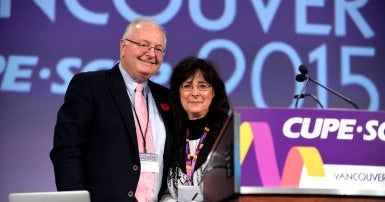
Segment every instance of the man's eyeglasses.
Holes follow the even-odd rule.
[[[211,89],[211,85],[207,84],[208,83],[204,83],[194,84],[196,85],[189,83],[185,83],[181,84],[180,88],[184,91],[192,91],[195,85],[197,87],[198,91],[207,91],[210,87]]]
[[[144,52],[146,52],[150,51],[153,47],[156,54],[164,56],[166,52],[166,49],[162,48],[164,47],[158,46],[154,46],[154,47],[149,44],[149,43],[144,41],[142,42],[136,42],[129,39],[123,39],[134,44],[138,47],[138,49]]]

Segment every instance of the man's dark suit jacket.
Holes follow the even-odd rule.
[[[54,137],[54,149],[49,153],[54,166],[56,184],[58,191],[71,190],[89,190],[92,202],[107,201],[119,202],[136,200],[134,195],[140,175],[140,164],[135,124],[130,101],[119,67],[115,65],[112,69],[100,71],[76,74],[72,79],[67,90],[64,103],[58,111]],[[164,174],[168,171],[169,158],[170,154],[171,134],[169,104],[168,97],[169,89],[150,81],[148,83],[155,101],[166,127],[166,142],[164,154]],[[166,180],[165,174],[162,181]]]

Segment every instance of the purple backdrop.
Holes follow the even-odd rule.
[[[299,92],[304,83],[297,83],[294,79],[300,64],[306,65],[312,78],[350,98],[363,110],[377,111],[385,109],[384,67],[385,61],[385,33],[384,18],[385,2],[379,0],[367,1],[363,0],[349,1],[289,1],[271,0],[266,3],[261,0],[241,1],[194,1],[172,0],[166,1],[150,0],[146,1],[122,0],[107,1],[37,0],[33,1],[11,0],[0,0],[0,189],[0,200],[5,201],[9,192],[51,191],[55,190],[52,166],[48,156],[52,143],[53,130],[57,111],[63,100],[63,96],[69,81],[76,72],[110,68],[119,59],[119,40],[126,25],[135,17],[143,15],[152,17],[164,26],[168,33],[167,55],[159,73],[152,80],[166,85],[173,67],[183,56],[194,55],[211,59],[218,65],[220,72],[226,83],[228,93],[234,106],[266,108],[294,108],[293,95]],[[305,91],[318,97],[326,108],[352,108],[351,105],[311,83]],[[300,103],[299,107],[316,108],[316,103],[308,97]]]

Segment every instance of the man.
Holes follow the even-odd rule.
[[[120,62],[109,70],[81,73],[75,75],[70,82],[65,97],[64,103],[59,110],[54,135],[54,146],[50,154],[54,167],[56,184],[58,191],[73,190],[89,190],[92,202],[105,201],[121,202],[126,201],[157,201],[159,192],[162,182],[162,171],[167,171],[171,140],[171,129],[169,121],[168,89],[147,79],[158,71],[163,61],[166,44],[166,35],[162,27],[150,19],[140,18],[130,23],[125,30],[120,43]],[[139,111],[136,96],[143,97],[145,109],[144,116]],[[144,86],[143,93],[135,93],[137,86]],[[143,118],[148,120],[141,122]]]

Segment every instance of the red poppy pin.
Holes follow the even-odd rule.
[[[162,110],[168,112],[170,109],[169,105],[165,103],[161,103],[160,106]]]

